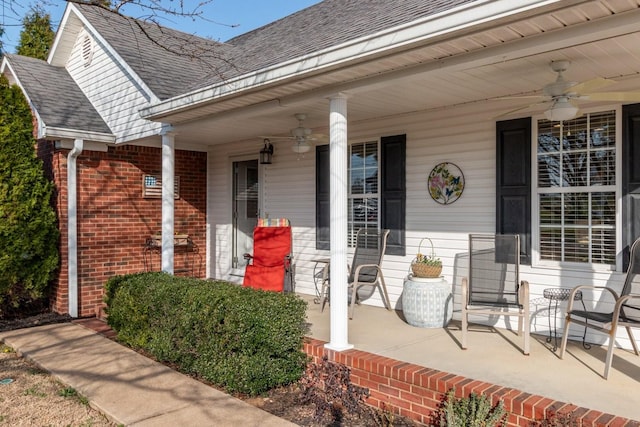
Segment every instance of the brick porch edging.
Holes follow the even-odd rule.
[[[370,389],[370,395],[366,402],[373,407],[391,409],[396,413],[421,423],[427,425],[431,412],[436,409],[443,395],[450,389],[455,387],[455,394],[459,397],[467,396],[472,392],[490,397],[493,403],[502,400],[509,415],[507,422],[510,427],[529,427],[534,420],[544,419],[545,414],[573,412],[574,417],[584,427],[640,427],[640,422],[621,417],[527,393],[514,389],[480,381],[358,350],[339,352],[324,348],[326,342],[308,337],[304,344],[304,350],[317,364],[326,355],[330,361],[346,365],[351,371],[351,381],[355,384]]]

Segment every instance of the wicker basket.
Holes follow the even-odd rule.
[[[414,277],[423,278],[435,278],[439,277],[442,270],[442,266],[441,264],[437,266],[429,265],[424,263],[418,262],[418,256],[412,261],[411,268]],[[421,253],[421,247],[424,240],[428,240],[430,244],[431,248],[431,252],[430,257],[435,258],[435,254],[432,241],[428,238],[423,238],[420,242],[418,252]]]

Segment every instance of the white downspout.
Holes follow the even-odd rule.
[[[69,153],[67,159],[67,182],[68,204],[68,244],[67,248],[68,252],[68,310],[71,317],[78,318],[78,267],[77,250],[78,246],[77,223],[77,157],[82,153],[84,142],[82,139],[75,139],[73,148]]]
[[[330,97],[330,257],[330,281],[331,285],[330,302],[330,342],[324,345],[331,350],[341,351],[350,349],[354,346],[348,342],[348,302],[347,231],[348,163],[347,114],[347,96],[341,93]]]

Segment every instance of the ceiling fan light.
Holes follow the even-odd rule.
[[[577,114],[579,109],[575,106],[565,99],[561,99],[553,103],[553,104],[549,109],[544,112],[546,118],[550,121],[564,121],[569,120],[575,118]]]
[[[308,143],[303,141],[303,142],[297,141],[299,142],[295,142],[292,146],[292,151],[298,154],[302,154],[306,153],[310,151],[311,147]]]

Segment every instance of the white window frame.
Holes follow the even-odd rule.
[[[347,166],[348,176],[348,192],[347,197],[348,201],[347,205],[349,209],[353,206],[352,199],[376,199],[378,207],[377,209],[376,228],[380,230],[380,219],[381,180],[380,173],[381,151],[381,138],[368,138],[355,142],[349,143],[348,150],[348,162]],[[377,178],[377,192],[375,195],[363,193],[355,194],[352,193],[351,178],[351,159],[353,146],[368,144],[370,143],[376,143],[376,148],[378,165]],[[355,247],[355,233],[353,214],[352,212],[348,212],[348,247],[351,248]]]
[[[532,267],[558,268],[584,271],[585,267],[597,272],[622,271],[622,191],[621,187],[622,179],[622,109],[620,105],[608,105],[581,110],[581,115],[589,113],[596,113],[611,110],[615,111],[615,122],[616,126],[615,143],[616,158],[615,163],[615,234],[616,241],[615,248],[615,265],[608,265],[596,263],[581,263],[575,262],[543,260],[540,254],[540,217],[539,194],[548,189],[538,187],[538,120],[545,119],[543,115],[533,116],[531,153],[532,165],[531,169],[532,213]]]

